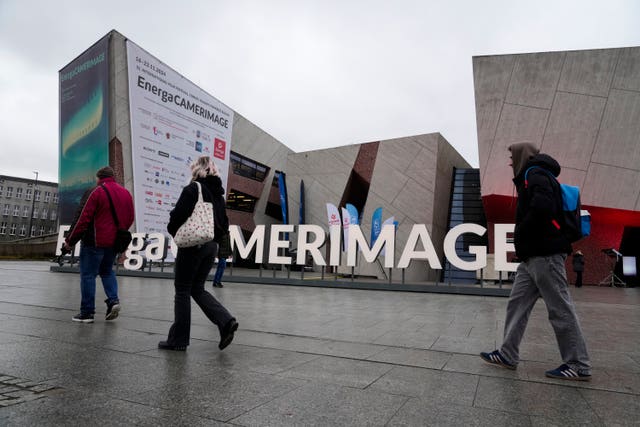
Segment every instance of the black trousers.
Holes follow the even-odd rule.
[[[576,274],[577,275],[576,280],[575,286],[579,288],[580,287],[582,287],[582,276],[583,272],[581,271],[577,271]]]
[[[221,332],[227,324],[233,317],[224,306],[205,290],[205,282],[214,262],[214,258],[217,252],[218,244],[213,241],[200,246],[188,248],[179,248],[175,263],[175,275],[174,322],[170,329],[167,342],[171,345],[182,346],[189,345],[190,337],[191,309],[191,297],[203,311],[209,320],[215,324]]]

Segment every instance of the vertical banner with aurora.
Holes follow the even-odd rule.
[[[95,183],[95,173],[101,167],[109,164],[108,148],[109,134],[108,111],[109,68],[108,53],[109,39],[107,35],[96,43],[59,72],[59,101],[60,105],[59,116],[59,207],[60,224],[70,224],[83,193]]]

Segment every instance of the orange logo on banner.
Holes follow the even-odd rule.
[[[214,157],[218,158],[225,161],[226,142],[223,140],[216,138],[215,137],[214,146]]]

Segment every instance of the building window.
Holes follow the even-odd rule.
[[[46,191],[45,194],[44,202],[47,203],[49,203],[51,198],[51,193],[48,191]]]
[[[42,210],[41,215],[41,219],[47,219],[48,212],[46,207],[43,207]]]
[[[238,175],[262,182],[266,177],[269,171],[269,167],[232,151],[230,154],[231,167],[234,174]]]
[[[3,222],[1,223],[0,224],[0,235],[5,235],[6,233],[7,226],[7,222]]]
[[[32,213],[32,217],[33,219],[37,219],[38,215],[38,209],[36,208],[34,208]]]
[[[2,196],[4,191],[4,187],[0,185],[0,196]]]
[[[41,227],[40,225],[39,233],[38,235],[40,236],[44,235],[45,227],[43,224]]]
[[[7,187],[7,191],[6,196],[8,198],[12,198],[13,196],[13,187]]]
[[[10,233],[9,233],[11,236],[15,236],[16,232],[17,224],[13,223],[12,222],[10,229]]]
[[[58,203],[58,193],[53,193],[53,203]]]
[[[30,237],[35,237],[36,227],[37,226],[32,226],[30,232]]]
[[[23,189],[24,188],[19,187],[17,188],[16,189],[16,198],[20,199],[21,197],[22,199]]]
[[[247,194],[234,190],[230,190],[228,195],[227,202],[227,208],[238,211],[249,212],[251,213],[254,212],[255,206],[257,199]]]
[[[3,213],[4,216],[8,216],[9,214],[10,206],[9,204],[5,204],[4,206]]]
[[[272,182],[272,187],[274,187],[278,188],[279,186],[279,181],[280,171],[276,171],[275,170],[274,175]]]
[[[35,197],[35,201],[39,202],[40,201],[41,191],[39,190],[34,190]]]
[[[13,211],[13,215],[14,217],[18,217],[20,214],[20,207],[19,205],[15,205]]]
[[[19,235],[20,237],[24,237],[26,234],[26,225],[22,224],[19,229]]]
[[[51,234],[55,233],[55,231],[54,227],[50,227],[49,230],[49,234]]]
[[[30,188],[27,188],[25,198],[26,200],[30,201],[32,197],[32,191],[34,191]]]
[[[29,215],[29,211],[30,207],[28,206],[23,206],[23,210],[22,215],[23,218],[27,218]]]
[[[50,219],[55,221],[57,218],[57,210],[53,209],[52,211],[51,209],[50,215]]]
[[[272,203],[267,201],[267,205],[265,210],[265,214],[279,221],[283,221],[282,210],[281,205]]]

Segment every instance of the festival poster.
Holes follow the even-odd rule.
[[[59,72],[59,212],[60,224],[70,224],[79,205],[82,196],[86,190],[96,183],[95,173],[99,168],[109,165],[108,145],[109,141],[109,58],[108,54],[109,36],[105,36],[70,63]]]
[[[165,64],[132,42],[127,40],[127,51],[132,148],[132,158],[137,232],[150,233],[157,232],[165,234],[170,212],[173,208],[184,186],[190,182],[191,175],[189,166],[194,159],[206,154],[214,160],[220,172],[224,188],[228,188],[227,183],[234,111]]]

